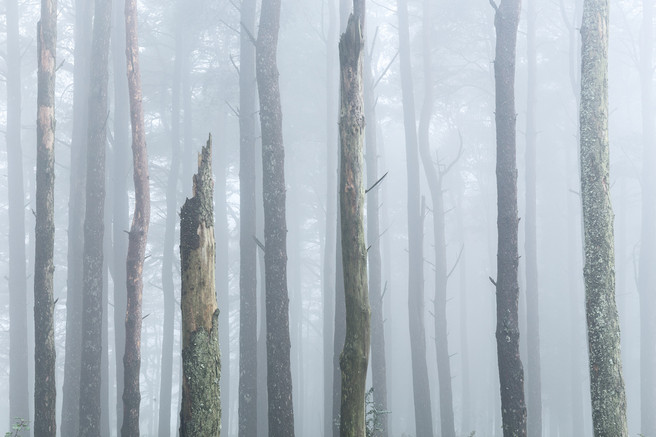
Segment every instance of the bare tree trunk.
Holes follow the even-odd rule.
[[[135,193],[135,208],[130,229],[126,265],[127,308],[125,318],[125,353],[123,358],[125,379],[123,396],[124,412],[121,435],[134,437],[139,436],[139,410],[141,398],[139,383],[141,360],[142,296],[143,288],[143,270],[150,217],[150,196],[147,153],[142,102],[141,78],[139,65],[137,19],[137,7],[136,0],[125,0],[126,47],[127,67],[132,134],[133,174]]]
[[[371,359],[373,400],[376,410],[382,412],[375,420],[378,428],[375,435],[383,437],[388,437],[388,417],[386,412],[388,408],[387,393],[387,379],[383,307],[382,266],[380,240],[380,213],[379,186],[368,192],[367,203],[367,231],[369,282],[369,292],[371,312]],[[369,127],[366,131],[366,160],[367,186],[372,188],[379,179],[378,170],[378,157],[377,132],[378,125],[375,108],[376,103],[372,65],[371,53],[365,51],[364,80],[364,103],[365,119],[369,122]]]
[[[174,288],[173,265],[175,238],[175,229],[179,175],[180,171],[180,100],[182,57],[182,44],[180,27],[176,28],[174,71],[172,88],[171,135],[171,156],[166,195],[166,224],[164,240],[164,251],[162,263],[162,283],[164,310],[161,369],[159,401],[159,412],[158,437],[169,437],[171,432],[171,414],[172,392],[173,360],[174,323],[175,313],[175,293]],[[177,2],[177,8],[182,6]]]
[[[84,281],[80,391],[80,413],[79,434],[86,437],[100,436],[100,384],[102,345],[102,306],[103,256],[106,136],[108,64],[111,16],[111,0],[96,0],[91,50],[92,55],[89,100],[89,117],[87,163],[86,205],[84,233],[83,277]]]
[[[180,417],[180,437],[205,436],[220,436],[220,365],[218,335],[218,311],[215,288],[215,251],[213,205],[213,187],[211,161],[211,135],[199,158],[198,172],[193,178],[193,197],[187,199],[181,210],[180,235],[180,243],[182,282],[181,306],[182,310],[182,352],[183,368],[182,401]]]
[[[35,247],[34,306],[35,346],[35,379],[34,406],[36,413],[34,419],[34,432],[36,437],[56,436],[56,393],[55,372],[56,356],[54,340],[54,301],[53,297],[54,249],[54,194],[55,88],[56,51],[57,31],[57,0],[41,0],[41,18],[37,26],[38,47],[37,148],[36,213]]]
[[[656,407],[656,319],[653,315],[653,309],[656,304],[656,272],[653,267],[656,254],[656,178],[653,170],[656,165],[655,139],[653,122],[654,118],[652,98],[653,64],[653,0],[642,0],[643,19],[641,31],[640,69],[641,89],[643,148],[642,175],[642,222],[638,282],[640,301],[640,352],[641,432],[645,436],[656,435],[656,415],[654,411]]]
[[[328,20],[326,74],[326,197],[325,235],[322,278],[323,298],[323,414],[324,423],[323,436],[328,437],[333,435],[334,422],[333,403],[333,377],[334,367],[333,362],[335,342],[334,336],[335,324],[336,231],[337,185],[337,157],[338,153],[337,122],[337,82],[338,72],[336,67],[338,61],[337,38],[337,21],[336,0],[328,0]]]
[[[527,0],[527,102],[526,125],[526,166],[525,170],[526,186],[525,198],[526,210],[525,239],[526,271],[526,302],[527,346],[527,433],[532,437],[542,437],[542,409],[540,349],[539,314],[538,271],[537,250],[537,216],[536,212],[537,200],[536,178],[537,132],[536,128],[537,84],[537,67],[536,24],[537,17],[536,0]]]
[[[581,101],[580,114],[581,191],[583,211],[585,260],[584,275],[586,294],[586,311],[593,424],[595,437],[622,437],[628,435],[626,417],[626,403],[620,351],[620,330],[615,297],[613,212],[610,197],[608,125],[608,0],[584,0],[582,31]]]
[[[257,386],[257,282],[256,253],[257,247],[255,242],[257,213],[256,200],[256,161],[255,156],[256,134],[256,100],[255,47],[251,39],[255,29],[256,7],[256,0],[242,0],[240,11],[241,16],[240,39],[240,68],[239,72],[240,100],[239,122],[240,130],[240,168],[239,172],[240,186],[240,299],[239,322],[240,326],[239,345],[239,405],[238,409],[239,437],[254,437],[258,435],[257,416],[258,391]]]
[[[273,437],[294,437],[294,421],[290,359],[289,307],[287,285],[287,262],[286,235],[287,231],[285,213],[286,191],[284,175],[284,150],[282,132],[282,115],[276,58],[280,17],[280,0],[264,0],[262,4],[259,29],[256,48],[256,63],[257,81],[260,100],[260,115],[262,135],[263,189],[265,229],[266,312],[267,336],[267,364],[268,412],[269,434]]]
[[[433,41],[431,29],[432,21],[430,5],[430,0],[425,0],[423,14],[423,42],[422,47],[424,62],[424,100],[421,112],[418,133],[419,150],[422,163],[428,182],[433,210],[433,223],[435,266],[435,289],[434,296],[435,340],[439,388],[440,426],[442,437],[455,437],[455,425],[454,421],[450,358],[448,347],[447,308],[447,275],[445,214],[444,205],[442,180],[445,173],[438,170],[432,160],[430,150],[430,122],[432,117],[434,101],[433,94],[432,63],[431,53]]]
[[[424,312],[423,245],[422,247],[421,236],[420,195],[418,146],[410,54],[410,44],[407,0],[398,0],[399,38],[399,48],[406,147],[407,175],[409,275],[408,301],[409,309],[409,324],[411,352],[416,435],[433,437],[432,411],[426,357]]]
[[[118,7],[113,9],[112,37],[111,44],[113,67],[114,95],[114,126],[112,172],[112,184],[110,188],[112,195],[112,240],[113,248],[112,259],[113,273],[114,337],[116,384],[116,419],[117,433],[122,427],[124,416],[123,394],[125,381],[123,355],[125,348],[125,319],[127,308],[127,277],[126,266],[128,239],[126,233],[129,228],[129,214],[128,181],[130,170],[128,163],[130,136],[129,92],[125,59],[126,39],[124,8]]]
[[[346,312],[346,333],[343,352],[340,357],[341,383],[340,437],[364,437],[366,433],[365,426],[365,386],[370,347],[370,314],[367,275],[367,247],[365,242],[364,221],[364,165],[363,160],[364,134],[363,69],[364,37],[364,1],[353,0],[354,11],[340,40],[339,48],[340,58],[340,142],[341,146],[340,161],[340,206],[342,250]]]
[[[73,128],[71,145],[69,194],[67,275],[66,322],[65,363],[62,400],[61,436],[77,436],[79,427],[79,407],[82,328],[82,302],[83,288],[82,259],[84,240],[83,224],[85,205],[86,134],[88,127],[88,108],[90,43],[91,23],[93,4],[92,0],[75,0],[75,44]]]
[[[496,337],[501,396],[501,406],[504,437],[526,437],[526,408],[524,398],[524,376],[519,350],[518,302],[519,295],[518,274],[518,228],[516,150],[516,119],[514,95],[516,44],[517,30],[521,5],[520,0],[502,0],[496,7],[495,24],[497,39],[496,43],[495,72],[496,106],[495,110],[497,145],[497,162],[496,167],[498,202],[498,214],[497,218],[498,234],[497,274],[496,285],[497,317]]]
[[[18,0],[8,0],[6,4],[7,48],[7,129],[6,137],[7,147],[7,160],[9,227],[9,279],[10,349],[9,387],[10,419],[11,423],[17,418],[29,420],[28,357],[27,318],[27,291],[26,270],[24,186],[21,135],[21,55]]]

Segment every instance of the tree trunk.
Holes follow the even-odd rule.
[[[409,323],[414,401],[416,434],[428,437],[433,437],[432,411],[426,357],[424,312],[423,246],[421,240],[421,225],[423,221],[420,215],[420,191],[418,146],[410,54],[410,45],[407,0],[398,0],[399,38],[399,49],[406,148],[407,174],[409,274],[408,300],[409,312]]]
[[[526,437],[526,408],[524,398],[524,375],[519,349],[518,305],[519,292],[518,277],[518,229],[516,150],[516,118],[514,96],[516,45],[517,30],[521,5],[520,0],[501,0],[495,13],[496,42],[495,73],[496,105],[495,109],[497,148],[497,162],[496,167],[498,202],[498,215],[497,219],[498,233],[497,273],[496,286],[497,320],[496,334],[499,375],[500,380],[502,421],[504,437]]]
[[[260,100],[260,115],[262,136],[263,188],[265,231],[264,229],[266,289],[267,359],[268,414],[269,434],[273,437],[294,437],[294,421],[290,359],[289,307],[287,285],[287,262],[286,235],[287,231],[285,213],[286,191],[284,173],[284,150],[282,132],[282,116],[276,56],[280,18],[280,0],[264,0],[261,9],[260,24],[256,46],[256,63],[257,81]]]
[[[133,175],[135,191],[135,208],[129,234],[128,249],[126,261],[126,270],[127,308],[125,316],[125,353],[123,358],[125,379],[123,392],[124,414],[121,435],[134,437],[139,436],[139,410],[141,398],[139,383],[141,360],[142,297],[143,287],[143,270],[150,217],[150,196],[147,153],[142,102],[141,78],[139,65],[137,21],[137,7],[136,0],[125,0],[125,11],[127,72],[129,92],[132,135]]]
[[[255,241],[257,212],[255,193],[256,179],[255,175],[256,163],[255,157],[256,133],[256,103],[255,48],[250,38],[254,33],[256,14],[256,0],[242,0],[240,11],[241,16],[240,39],[240,68],[239,72],[240,102],[239,122],[240,132],[240,168],[239,172],[240,188],[240,270],[239,282],[240,286],[239,335],[239,403],[238,409],[239,437],[254,437],[258,435],[257,418],[257,403],[258,399],[257,380],[257,272],[256,264],[257,248]]]
[[[537,203],[536,172],[537,137],[536,122],[537,61],[536,28],[537,13],[536,8],[536,0],[527,0],[527,92],[525,176],[526,190],[525,195],[526,213],[525,235],[526,279],[527,365],[527,433],[532,437],[542,437],[542,415],[540,353],[539,308],[537,242],[537,218],[536,209]]]
[[[126,39],[124,8],[116,7],[113,11],[112,37],[111,44],[113,67],[114,95],[114,128],[112,182],[110,189],[112,193],[112,235],[113,251],[112,255],[113,275],[113,289],[114,319],[116,390],[116,419],[117,433],[122,427],[124,416],[123,394],[125,381],[123,355],[125,348],[125,319],[127,308],[127,277],[126,266],[128,239],[126,232],[129,228],[129,214],[128,181],[130,166],[127,158],[129,154],[130,134],[129,92],[125,59]]]
[[[163,437],[169,437],[171,432],[171,414],[172,392],[173,360],[174,323],[175,313],[175,299],[173,265],[175,238],[175,227],[180,166],[180,100],[182,57],[181,53],[182,49],[181,31],[178,26],[175,37],[175,50],[174,71],[172,88],[171,133],[171,156],[166,195],[166,223],[164,241],[164,251],[162,261],[162,285],[164,309],[160,387],[159,400],[159,413],[158,436]],[[180,8],[179,2],[176,7]]]
[[[363,75],[364,29],[364,3],[354,0],[354,12],[350,17],[345,31],[340,38],[339,50],[340,56],[340,142],[341,146],[340,161],[340,213],[346,320],[346,332],[343,352],[340,357],[341,384],[340,437],[365,437],[365,388],[370,346],[370,314],[367,277],[367,247],[365,243],[364,220],[364,167],[363,162],[364,128]]]
[[[583,210],[585,261],[584,276],[586,295],[586,311],[593,424],[595,437],[622,437],[628,435],[626,417],[626,402],[620,352],[620,332],[615,297],[613,213],[610,196],[608,124],[608,16],[609,8],[607,0],[584,0],[582,31],[582,42],[581,99],[580,116],[581,190]]]
[[[86,206],[84,232],[83,276],[84,280],[80,390],[80,409],[79,434],[86,437],[100,436],[100,382],[102,338],[102,299],[105,175],[105,159],[107,103],[108,62],[111,18],[111,0],[96,0],[91,50],[92,55],[90,81],[87,165]]]
[[[66,320],[65,362],[62,401],[61,436],[77,436],[79,427],[79,406],[82,334],[82,292],[83,288],[82,259],[84,240],[83,224],[85,205],[86,134],[88,127],[88,109],[90,42],[93,2],[89,0],[75,0],[75,49],[73,115],[73,128],[71,145],[69,194],[67,273]]]
[[[10,418],[11,424],[17,418],[29,420],[28,357],[27,322],[27,291],[26,270],[24,186],[21,135],[21,55],[18,0],[8,0],[6,4],[7,44],[7,128],[6,136],[7,150],[7,161],[9,228],[9,277],[10,351],[9,388]]]
[[[41,19],[37,27],[38,81],[36,205],[35,254],[34,299],[35,347],[35,377],[34,408],[37,413],[34,418],[34,432],[36,437],[56,436],[56,402],[54,324],[53,280],[54,266],[54,158],[55,122],[55,79],[57,28],[57,0],[41,0]]]
[[[193,197],[187,199],[181,210],[180,217],[180,242],[182,285],[181,299],[182,317],[182,363],[183,367],[182,402],[180,417],[180,437],[203,436],[220,436],[220,365],[218,335],[218,311],[215,288],[215,252],[213,208],[213,188],[211,162],[211,135],[199,158],[198,172],[193,179]]]
[[[337,21],[336,0],[328,0],[328,23],[326,73],[326,199],[325,232],[322,280],[323,293],[322,297],[323,311],[323,417],[324,421],[323,436],[328,437],[333,435],[334,422],[333,405],[333,377],[334,367],[333,362],[335,342],[334,336],[335,326],[335,309],[336,245],[337,171],[338,140],[337,135],[337,80],[338,74],[336,66],[338,61],[337,38]]]
[[[371,359],[373,399],[375,409],[382,413],[375,418],[376,432],[376,436],[387,437],[388,433],[388,421],[387,380],[383,307],[382,266],[380,240],[380,213],[379,186],[368,192],[367,203],[367,231],[369,282],[369,293],[371,312]],[[371,53],[366,52],[365,57],[364,76],[364,104],[365,118],[368,122],[370,127],[366,131],[366,160],[367,186],[372,188],[379,179],[378,168],[378,157],[377,132],[378,124],[375,109],[376,102],[373,77]]]
[[[642,220],[638,282],[640,301],[640,352],[641,432],[645,436],[656,435],[656,415],[653,414],[656,407],[656,320],[653,316],[653,309],[656,304],[656,272],[652,269],[656,255],[656,178],[653,170],[656,165],[655,141],[653,124],[654,114],[652,100],[653,60],[653,0],[642,0],[643,20],[641,31],[640,69],[641,89],[643,149],[642,174]]]
[[[433,42],[431,29],[432,19],[430,4],[430,0],[425,0],[423,14],[423,42],[422,47],[424,62],[424,100],[421,112],[418,133],[419,150],[422,163],[428,182],[433,210],[433,223],[435,266],[435,289],[434,296],[435,340],[439,388],[440,426],[442,437],[455,437],[455,430],[451,376],[450,356],[448,346],[447,311],[447,281],[446,239],[445,218],[442,178],[445,174],[436,169],[430,154],[430,122],[432,117],[434,101],[433,94],[432,64],[431,53]]]

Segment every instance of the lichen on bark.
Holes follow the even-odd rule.
[[[213,225],[213,188],[211,164],[211,136],[199,156],[199,165],[198,172],[193,178],[193,198],[187,199],[181,210],[180,241],[182,276],[181,306],[182,310],[182,350],[183,372],[182,403],[180,418],[180,436],[219,436],[221,411],[220,404],[220,360],[218,334],[218,309],[215,288],[215,245]]]

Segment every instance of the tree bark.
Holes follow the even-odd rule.
[[[610,197],[608,124],[608,20],[609,6],[607,0],[585,0],[583,9],[582,38],[581,100],[580,113],[581,193],[582,197],[585,257],[584,276],[586,295],[586,311],[593,425],[595,437],[620,437],[628,435],[626,417],[626,402],[620,352],[620,331],[615,296],[613,212]]]
[[[380,215],[379,186],[370,190],[367,194],[367,231],[369,283],[369,295],[371,311],[371,359],[373,399],[375,409],[381,413],[376,419],[376,436],[387,437],[388,433],[388,422],[387,379],[383,305],[382,268],[380,240]],[[377,131],[378,125],[375,108],[376,102],[373,77],[371,53],[366,52],[364,70],[364,104],[365,118],[368,122],[370,127],[366,131],[365,139],[366,143],[366,160],[367,186],[372,187],[379,181]]]
[[[83,285],[82,260],[84,241],[83,223],[85,206],[86,164],[86,134],[88,127],[88,109],[90,42],[93,2],[89,0],[75,0],[75,49],[73,115],[73,128],[71,145],[69,194],[67,274],[66,321],[65,361],[62,401],[61,435],[72,436],[78,435],[82,331],[82,307]]]
[[[218,335],[218,311],[215,288],[215,252],[213,206],[213,188],[211,162],[211,135],[199,158],[198,172],[193,179],[193,197],[187,199],[181,210],[180,235],[180,243],[182,282],[181,302],[182,314],[182,363],[183,367],[182,402],[180,417],[180,437],[203,436],[219,436],[221,411],[220,404],[220,365]]]
[[[542,408],[540,350],[539,313],[538,272],[537,247],[537,216],[536,212],[537,200],[536,177],[537,134],[536,125],[537,60],[536,29],[537,14],[536,7],[536,0],[528,0],[527,5],[527,92],[525,176],[526,189],[525,196],[526,213],[525,236],[526,276],[526,310],[527,344],[527,433],[532,437],[542,437]]]
[[[8,203],[9,219],[9,284],[10,344],[9,387],[10,419],[12,424],[16,418],[29,420],[28,364],[27,315],[27,284],[26,275],[25,220],[23,169],[21,134],[21,53],[19,27],[19,9],[17,0],[8,0],[6,4],[7,44],[7,128],[6,136],[7,148]]]
[[[36,437],[49,436],[56,436],[56,402],[54,324],[53,274],[54,270],[54,193],[55,83],[57,27],[57,0],[41,0],[41,19],[37,26],[38,47],[37,148],[35,256],[34,297],[35,349],[35,378],[34,407],[36,412],[34,420],[34,432]]]
[[[433,223],[435,266],[435,289],[434,296],[435,340],[439,389],[440,425],[442,437],[455,437],[455,423],[454,419],[451,368],[448,344],[447,313],[447,275],[445,214],[442,181],[444,174],[436,168],[431,157],[430,148],[430,121],[432,117],[434,101],[433,94],[432,63],[431,53],[433,41],[431,27],[432,21],[431,17],[430,0],[425,0],[423,14],[423,42],[422,47],[424,62],[424,100],[421,111],[418,133],[419,150],[422,163],[428,182],[433,210]]]
[[[265,229],[264,230],[266,286],[267,364],[268,412],[269,434],[274,437],[294,437],[294,420],[292,396],[292,381],[290,363],[289,307],[287,284],[287,260],[286,237],[287,231],[285,213],[286,191],[284,173],[284,150],[282,132],[282,116],[276,56],[280,19],[280,0],[264,0],[261,9],[260,23],[256,46],[256,65],[257,81],[260,100],[260,115],[262,136],[263,187]]]
[[[642,218],[638,284],[640,300],[640,352],[641,432],[645,436],[656,435],[656,416],[653,412],[656,406],[656,320],[653,316],[653,309],[656,304],[656,273],[652,267],[656,256],[656,183],[656,178],[653,171],[656,163],[655,139],[653,123],[654,115],[652,99],[653,61],[653,0],[642,0],[643,19],[641,31],[640,67],[643,147],[642,176]]]
[[[102,337],[102,299],[105,174],[105,158],[107,107],[108,62],[111,18],[111,0],[96,0],[91,50],[92,55],[91,66],[89,100],[89,114],[87,166],[86,205],[84,233],[83,275],[84,281],[82,333],[82,349],[80,387],[80,412],[79,435],[91,437],[100,435],[100,384]]]
[[[521,5],[520,0],[502,0],[497,7],[495,17],[496,39],[495,76],[496,100],[495,116],[496,120],[497,158],[496,170],[498,201],[498,243],[496,288],[497,318],[496,336],[501,396],[502,421],[504,437],[525,437],[527,432],[526,411],[524,396],[524,375],[519,349],[518,305],[519,292],[518,277],[518,229],[516,150],[516,119],[514,95],[516,44],[517,31]]]
[[[257,383],[257,272],[256,264],[257,248],[255,241],[257,212],[255,193],[256,178],[255,174],[256,164],[255,156],[256,134],[256,100],[255,47],[251,39],[255,29],[256,7],[256,0],[242,0],[240,11],[241,16],[240,39],[240,64],[239,75],[240,97],[239,125],[240,129],[240,168],[239,172],[240,188],[240,301],[239,322],[240,326],[239,345],[239,404],[238,409],[239,437],[254,437],[258,435],[257,418],[257,402],[258,398]]]
[[[334,354],[333,350],[335,346],[335,311],[336,245],[337,173],[338,140],[337,135],[337,80],[338,74],[336,66],[338,61],[337,38],[337,21],[336,0],[328,0],[328,23],[326,69],[326,202],[325,231],[322,278],[323,332],[323,414],[324,423],[323,435],[327,437],[334,435],[333,392]]]
[[[421,240],[421,225],[423,221],[420,215],[420,191],[418,146],[413,88],[407,1],[398,0],[399,38],[399,49],[406,149],[408,214],[409,281],[408,292],[409,322],[416,434],[428,437],[433,437],[433,424],[427,365],[424,317],[424,297],[423,246]]]
[[[133,174],[135,193],[135,208],[129,234],[126,270],[127,307],[125,317],[125,353],[123,359],[124,366],[123,417],[121,436],[139,437],[139,410],[141,398],[139,383],[141,360],[142,297],[143,289],[143,270],[150,217],[150,197],[148,163],[143,113],[137,24],[137,7],[136,0],[125,0],[125,9],[127,73],[129,91],[132,134]]]
[[[363,163],[364,131],[363,72],[364,33],[364,4],[355,0],[354,12],[349,18],[346,30],[341,36],[339,45],[341,78],[340,129],[340,200],[341,234],[346,317],[346,332],[343,352],[340,357],[341,384],[340,437],[365,437],[365,386],[370,347],[370,314],[367,277],[367,252],[364,229],[364,167]]]

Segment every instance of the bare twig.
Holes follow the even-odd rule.
[[[455,262],[450,271],[448,272],[446,278],[448,282],[448,280],[449,278],[454,271],[457,266],[458,265],[464,250],[464,244],[462,244],[459,253]]]
[[[386,177],[389,172],[388,170],[381,178],[380,178],[369,188],[365,190],[365,194],[372,190],[373,189],[382,182],[382,180]]]

